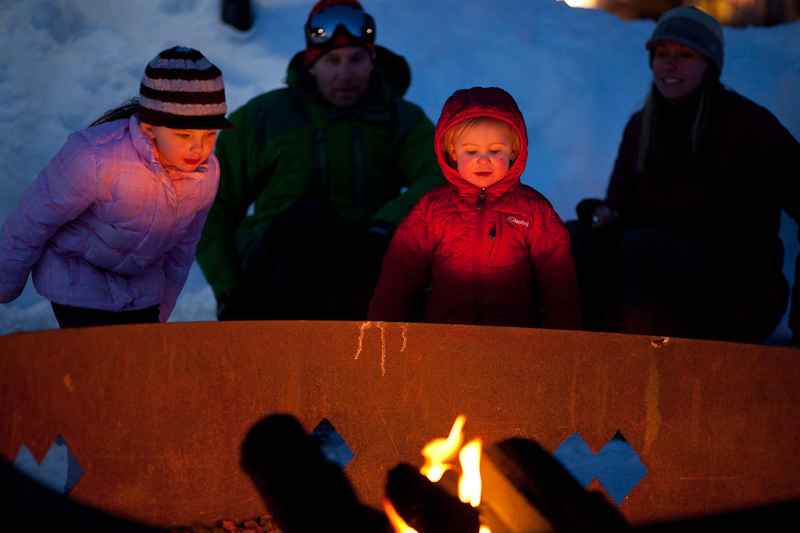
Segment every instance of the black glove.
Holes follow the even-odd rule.
[[[606,203],[602,200],[593,198],[581,200],[576,207],[576,212],[581,223],[583,223],[586,228],[591,228],[592,224],[592,216],[596,208]]]
[[[219,321],[244,320],[250,320],[254,319],[254,308],[252,299],[248,293],[244,288],[235,288],[227,291],[217,298],[217,317]]]
[[[360,239],[358,252],[359,258],[366,275],[370,276],[376,280],[379,276],[383,258],[388,248],[394,233],[396,226],[388,222],[382,221],[374,221],[364,232]]]
[[[619,227],[619,213],[606,203],[605,201],[596,199],[583,199],[576,208],[579,219],[586,228],[594,232],[605,234],[609,234]]]

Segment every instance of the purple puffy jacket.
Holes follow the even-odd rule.
[[[139,127],[138,116],[128,119],[118,120],[73,133],[24,194],[18,206],[0,229],[0,303],[10,302],[20,295],[31,270],[35,288],[40,295],[59,304],[118,312],[160,305],[160,321],[166,321],[186,280],[205,219],[215,197],[219,180],[219,165],[214,154],[192,173],[161,165],[152,142]]]

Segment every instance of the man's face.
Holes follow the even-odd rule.
[[[323,97],[336,107],[348,107],[357,104],[367,91],[371,72],[373,67],[372,59],[368,51],[361,47],[349,46],[334,49],[324,54],[309,68],[309,72],[315,77],[318,88]]]

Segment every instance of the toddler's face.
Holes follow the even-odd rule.
[[[515,158],[516,154],[513,149],[513,134],[510,125],[499,121],[485,121],[477,124],[464,132],[453,140],[453,144],[450,148],[450,155],[456,163],[456,167],[459,173],[467,182],[482,188],[488,187],[496,183],[505,176],[509,169],[511,161]]]

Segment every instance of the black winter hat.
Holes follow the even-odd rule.
[[[150,61],[141,80],[139,100],[139,121],[149,124],[179,129],[232,129],[233,125],[224,117],[227,110],[222,72],[198,51],[190,48],[182,47],[173,47],[160,53]]]
[[[645,48],[650,51],[650,60],[651,66],[655,48],[660,44],[667,41],[675,41],[691,48],[702,54],[713,61],[720,74],[722,70],[724,53],[724,39],[721,25],[715,18],[693,6],[684,6],[669,10],[660,18],[651,37],[646,43]]]

